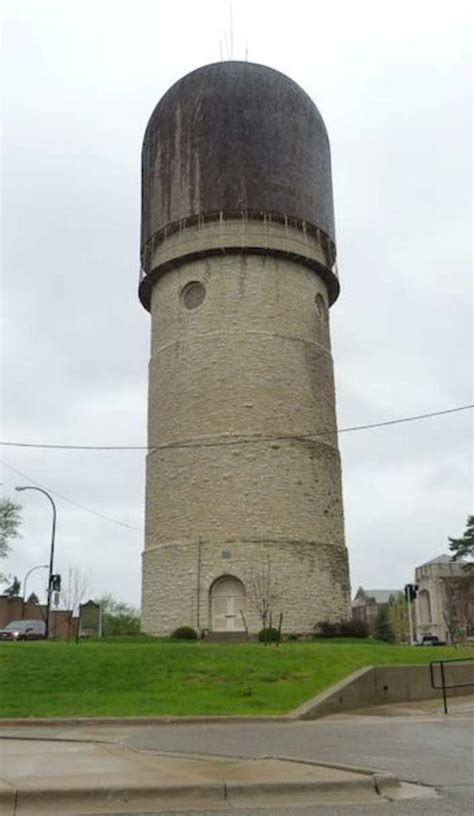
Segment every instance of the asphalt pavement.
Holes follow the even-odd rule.
[[[33,735],[35,739],[52,738],[105,741],[147,754],[161,753],[172,756],[255,758],[260,756],[276,756],[370,768],[393,773],[406,783],[417,783],[430,797],[396,801],[379,800],[341,804],[336,803],[306,806],[286,801],[284,808],[276,801],[269,807],[226,802],[221,808],[215,803],[206,810],[204,801],[193,810],[186,809],[188,816],[228,816],[232,811],[247,816],[340,816],[463,816],[472,816],[474,809],[474,707],[466,702],[456,704],[448,716],[442,714],[439,704],[412,707],[402,706],[305,722],[174,723],[155,725],[94,724],[77,726],[0,728],[0,737]],[[177,809],[160,810],[160,816],[176,816]],[[150,816],[154,811],[145,808],[142,813]],[[126,810],[120,809],[121,816],[126,816]],[[138,816],[136,808],[132,816]]]

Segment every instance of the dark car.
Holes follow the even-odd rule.
[[[440,640],[437,636],[433,635],[424,635],[414,644],[417,646],[445,646],[446,642]]]
[[[40,640],[45,638],[46,630],[45,622],[38,620],[18,620],[8,623],[6,627],[0,630],[0,641]]]

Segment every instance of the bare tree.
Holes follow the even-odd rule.
[[[276,608],[285,591],[279,587],[277,579],[272,574],[272,569],[270,556],[262,557],[249,568],[246,580],[247,598],[249,603],[257,613],[264,629],[268,628],[272,620],[275,620]]]
[[[3,497],[0,500],[0,557],[5,558],[10,550],[10,540],[20,537],[19,530],[21,522],[21,506],[7,498]]]
[[[87,592],[89,584],[89,577],[86,570],[76,565],[68,565],[66,581],[62,583],[62,588],[60,594],[60,602],[62,607],[77,614],[79,605],[83,600]]]

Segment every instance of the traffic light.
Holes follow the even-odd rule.
[[[416,599],[419,587],[419,584],[407,584],[404,588],[405,596],[408,601],[412,601]]]
[[[51,589],[55,592],[59,592],[61,588],[61,575],[59,574],[53,574],[51,577]]]

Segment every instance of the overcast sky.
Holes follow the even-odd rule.
[[[147,1],[3,0],[3,31],[2,428],[2,440],[66,444],[145,445],[149,317],[137,299],[139,241],[141,140],[151,110],[172,83],[195,68],[227,56],[229,4],[220,0]],[[340,428],[450,408],[472,402],[471,176],[471,25],[467,2],[379,2],[234,0],[234,58],[263,63],[288,74],[310,94],[324,117],[331,139],[341,295],[331,313]],[[353,587],[397,588],[412,579],[415,566],[447,550],[447,536],[461,535],[472,506],[472,412],[467,411],[425,421],[341,435],[346,525]],[[75,564],[88,572],[90,597],[110,591],[123,600],[139,604],[144,498],[144,453],[41,450],[2,447],[1,458],[24,476],[3,467],[3,493],[15,498],[14,485],[38,483],[55,494],[58,508],[57,572]],[[0,569],[22,577],[31,566],[47,563],[52,513],[44,496],[24,492],[22,537]],[[27,589],[42,592],[46,572],[37,571]],[[64,500],[60,495],[120,523],[106,521]]]

